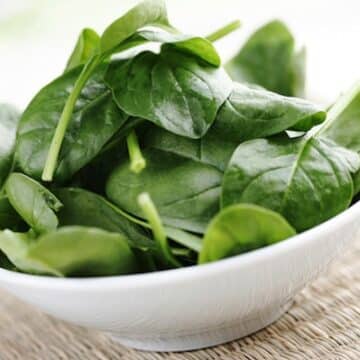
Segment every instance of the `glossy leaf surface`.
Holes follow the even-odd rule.
[[[246,204],[239,204],[230,206],[222,210],[211,222],[205,234],[202,249],[199,258],[199,264],[203,263],[215,261],[228,257],[233,256],[279,242],[296,234],[295,230],[291,227],[281,215],[270,210],[262,208],[258,206]]]

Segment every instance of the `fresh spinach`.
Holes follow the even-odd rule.
[[[269,91],[241,84],[234,83],[234,88],[230,96],[220,110],[215,121],[213,126],[205,137],[211,133],[213,137],[222,138],[234,142],[238,144],[246,140],[273,135],[288,129],[294,129],[303,131],[307,131],[325,120],[327,114],[320,107],[308,101],[292,97],[285,97]]]
[[[69,130],[66,134],[60,155],[55,178],[57,182],[63,182],[67,180],[79,170],[93,159],[128,120],[128,116],[120,110],[112,99],[111,92],[102,80],[106,65],[95,73],[84,88],[77,102]],[[20,120],[18,132],[16,155],[16,161],[21,171],[36,179],[40,179],[45,163],[48,150],[58,122],[61,112],[79,74],[82,68],[77,68],[64,74],[41,90],[32,101],[23,114]]]
[[[106,77],[108,85],[112,88],[115,99],[120,108],[128,114],[146,119],[174,133],[191,138],[199,138],[205,134],[213,122],[219,109],[231,92],[232,83],[224,71],[199,62],[193,57],[171,50],[164,50],[159,54],[144,52],[126,61],[111,63]]]
[[[290,237],[296,234],[295,230],[277,213],[254,205],[244,204],[233,205],[221,210],[211,222],[204,236],[203,246],[199,256],[199,263],[201,264],[218,260],[270,245]]]
[[[82,31],[78,39],[74,49],[67,63],[65,71],[70,70],[80,65],[84,65],[95,53],[99,47],[100,43],[100,38],[98,34],[94,30],[89,28],[82,29]]]
[[[112,54],[117,53],[142,44],[150,35],[152,41],[170,41],[176,49],[183,50],[208,61],[216,66],[220,66],[220,61],[215,49],[208,40],[197,37],[193,37],[165,36],[153,31],[144,32],[144,28],[151,26],[178,35],[178,33],[168,22],[165,4],[162,0],[145,0],[136,6],[123,16],[113,22],[104,32],[100,38],[100,45],[98,49],[94,51],[94,55],[87,61],[77,78],[72,89],[67,98],[58,121],[57,125],[47,156],[42,176],[43,181],[52,181],[54,173],[57,167],[58,159],[66,132],[71,120],[75,105],[80,94],[83,88],[99,65],[107,61]]]
[[[0,267],[10,270],[53,276],[107,276],[161,270],[211,262],[278,242],[327,220],[359,199],[354,196],[360,188],[360,85],[356,85],[331,108],[328,116],[319,106],[292,96],[303,94],[305,75],[305,51],[296,52],[294,38],[284,24],[278,21],[271,22],[256,32],[227,67],[232,79],[220,65],[220,58],[212,43],[239,27],[239,22],[233,22],[205,37],[185,35],[170,25],[163,0],[146,0],[115,21],[100,35],[88,27],[82,31],[62,75],[41,90],[30,103],[18,122],[19,115],[9,106],[0,104]],[[159,43],[156,52],[149,51],[151,43]]]
[[[308,136],[292,139],[283,136],[279,138],[261,139],[252,140],[239,145],[232,157],[224,176],[222,191],[222,207],[237,203],[247,203],[256,204],[276,211],[283,215],[297,231],[302,231],[317,225],[344,210],[350,205],[353,194],[353,183],[351,175],[360,168],[360,158],[358,154],[341,147],[329,140],[314,136]]]
[[[343,94],[335,104],[329,109],[327,121],[319,131],[320,135],[331,139],[340,145],[356,152],[360,152],[360,83],[356,83],[350,90]]]
[[[48,233],[38,238],[34,237],[32,233],[15,233],[9,230],[0,231],[0,248],[6,255],[9,259],[19,270],[36,274],[42,274],[58,276],[100,276],[126,274],[136,272],[138,268],[136,259],[127,242],[126,238],[119,234],[107,232],[96,228],[78,227],[64,227],[56,231]]]
[[[75,188],[54,189],[54,193],[63,205],[57,214],[60,226],[86,226],[99,228],[111,232],[119,233],[127,238],[131,247],[146,250],[150,249],[155,250],[155,243],[150,237],[148,232],[143,228],[124,216],[123,213],[101,196],[86,190]]]
[[[18,124],[19,114],[12,106],[5,104],[0,104],[0,193],[2,187],[12,168],[13,164],[13,160],[16,137],[17,126]]]
[[[320,129],[319,133],[323,136],[333,140],[340,145],[360,153],[360,83],[356,83],[350,90],[343,94],[335,104],[331,107],[326,124]],[[360,171],[353,175],[354,183],[354,196],[360,192]]]
[[[270,135],[283,131],[297,123],[305,120],[309,122],[320,122],[325,118],[325,113],[321,111],[315,106],[305,101],[293,98],[288,98],[263,90],[253,89],[241,84],[235,86],[233,93],[220,110],[213,126],[203,138],[196,140],[182,137],[161,129],[152,127],[143,136],[144,148],[142,152],[147,162],[147,168],[140,174],[135,174],[130,171],[128,161],[124,162],[115,169],[109,179],[106,187],[107,195],[112,201],[129,212],[138,216],[142,214],[136,202],[137,197],[145,190],[149,192],[165,224],[196,232],[203,233],[211,219],[219,211],[219,199],[223,173],[231,156],[238,144],[247,139]],[[173,179],[179,179],[179,183]]]
[[[12,173],[7,181],[5,188],[9,202],[16,211],[35,232],[40,234],[54,230],[58,227],[58,219],[56,214],[62,206],[62,203],[46,188],[31,178],[19,173]]]
[[[129,168],[128,162],[124,162],[114,169],[106,185],[106,193],[110,200],[123,209],[137,216],[143,217],[142,211],[136,202],[138,197],[144,190],[148,191],[158,210],[164,224],[196,232],[203,232],[209,221],[219,209],[219,197],[221,189],[222,172],[216,167],[187,158],[179,156],[173,153],[152,148],[148,148],[143,151],[148,166],[139,174],[134,174]]]
[[[265,25],[255,32],[248,40],[237,55],[226,64],[226,68],[231,76],[236,81],[257,84],[269,90],[288,96],[302,96],[304,92],[305,76],[304,70],[305,56],[305,52],[302,48],[298,53],[295,49],[295,41],[291,33],[285,24],[280,21],[276,20]]]

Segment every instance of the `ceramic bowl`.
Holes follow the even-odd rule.
[[[53,316],[72,323],[106,332],[123,345],[143,350],[164,351],[179,351],[203,348],[237,339],[254,332],[272,323],[288,310],[295,295],[305,286],[317,277],[328,267],[332,260],[342,253],[354,239],[360,227],[360,202],[332,219],[306,232],[274,245],[207,265],[146,274],[85,279],[64,279],[27,275],[4,270],[0,270],[0,285],[19,298]]]

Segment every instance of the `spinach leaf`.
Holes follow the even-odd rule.
[[[137,271],[137,264],[136,259],[127,242],[126,238],[121,235],[94,228],[78,227],[64,227],[57,231],[46,234],[37,239],[30,234],[22,233],[15,233],[8,230],[0,232],[0,248],[15,266],[20,270],[31,273],[52,275],[57,276],[99,276],[125,274],[132,273]]]
[[[217,69],[204,64],[189,56],[172,50],[164,50],[159,54],[145,52],[125,61],[111,63],[106,77],[107,82],[112,89],[116,101],[122,110],[131,115],[146,119],[174,133],[191,138],[198,138],[204,135],[213,122],[219,109],[231,92],[232,82],[222,69]]]
[[[112,99],[111,93],[102,80],[106,65],[95,73],[83,90],[77,102],[69,131],[66,133],[56,172],[56,182],[63,182],[92,160],[101,150],[106,143],[115,135],[129,117],[120,110]],[[71,92],[81,68],[77,68],[63,75],[45,87],[38,93],[22,115],[19,125],[16,154],[17,164],[24,173],[36,179],[40,179],[43,170],[51,140],[54,135],[57,123],[67,98]]]
[[[318,132],[323,136],[333,140],[340,145],[360,153],[360,83],[356,83],[351,89],[341,96],[337,102],[330,109],[327,122],[324,125]],[[354,196],[360,192],[360,170],[354,176]]]
[[[199,256],[199,264],[220,260],[227,257],[233,256],[275,243],[288,238],[296,234],[295,230],[290,226],[282,216],[275,212],[258,206],[246,204],[239,204],[230,206],[222,210],[211,222],[205,234],[204,238],[203,247]]]
[[[17,128],[19,116],[18,112],[11,106],[4,104],[0,104],[0,191],[5,181],[8,176],[13,164],[13,159]]]
[[[163,0],[148,0],[140,3],[123,16],[116,20],[108,26],[101,37],[99,51],[103,54],[113,54],[147,42],[159,42],[196,56],[205,61],[215,66],[220,66],[220,58],[211,42],[205,38],[183,34],[170,25],[165,4]],[[239,26],[236,22],[234,29]]]
[[[81,32],[74,49],[67,63],[65,71],[70,70],[80,65],[84,65],[96,52],[100,45],[100,38],[98,34],[94,30],[89,28],[84,28]]]
[[[119,233],[127,238],[131,247],[146,250],[150,249],[156,251],[156,243],[150,238],[150,234],[144,229],[124,216],[122,212],[101,196],[85,190],[73,188],[54,189],[54,193],[59,199],[63,205],[57,215],[59,219],[60,226],[73,226],[71,225],[96,227],[111,232]]]
[[[168,29],[172,29],[168,19],[166,7],[164,0],[147,0],[141,2],[121,17],[117,19],[107,27],[101,37],[100,47],[102,53],[113,52],[120,44],[128,39],[139,30],[147,26],[159,26]]]
[[[167,17],[165,5],[162,0],[145,0],[109,26],[102,35],[100,41],[100,47],[90,59],[86,63],[77,77],[73,87],[67,97],[57,124],[56,130],[52,138],[42,175],[43,181],[52,181],[57,165],[58,159],[66,132],[71,120],[75,105],[80,94],[83,88],[99,65],[108,60],[110,56],[116,52],[120,52],[141,44],[144,42],[144,32],[142,36],[136,33],[142,30],[147,26],[159,27],[171,33],[176,31],[169,24]],[[170,39],[178,48],[199,56],[200,58],[209,57],[208,59],[211,63],[217,56],[216,52],[208,40],[196,38],[182,39]],[[161,37],[155,36],[160,41],[164,40]]]
[[[238,143],[248,140],[261,137],[265,137],[279,133],[290,128],[300,130],[307,131],[315,125],[322,123],[326,117],[326,112],[310,102],[298,98],[282,96],[272,92],[250,86],[234,83],[234,88],[230,96],[221,108],[212,127],[205,136],[205,140],[208,135],[215,138],[221,138],[229,142]]]
[[[58,220],[56,213],[62,206],[61,202],[46,188],[34,180],[20,173],[12,173],[9,177],[6,184],[5,189],[10,203],[13,207],[29,226],[37,233],[43,233],[54,230],[58,227]]]
[[[176,135],[162,129],[150,126],[148,130],[142,137],[145,148],[141,151],[147,162],[147,168],[137,176],[131,173],[128,161],[123,162],[111,175],[106,186],[107,196],[115,203],[127,211],[138,216],[143,216],[135,201],[141,192],[148,191],[157,207],[161,217],[165,224],[197,232],[203,233],[212,217],[218,212],[220,189],[223,173],[232,154],[240,142],[248,138],[255,138],[261,136],[266,136],[283,131],[297,123],[311,118],[322,121],[326,115],[315,106],[302,100],[284,97],[264,90],[260,90],[238,84],[230,97],[221,108],[213,125],[205,136],[200,139],[191,139]]]
[[[283,215],[296,230],[301,231],[308,229],[328,219],[346,209],[350,204],[353,194],[353,183],[351,175],[360,168],[360,158],[358,154],[341,147],[329,140],[312,136],[290,139],[284,137],[278,138],[252,140],[239,145],[232,157],[224,176],[222,196],[222,207],[238,203],[253,203],[271,209]]]
[[[209,221],[219,210],[219,200],[222,172],[214,166],[169,152],[153,148],[147,148],[142,150],[147,162],[147,167],[139,174],[132,173],[127,162],[122,163],[113,171],[108,180],[106,186],[107,197],[121,208],[141,218],[143,215],[137,203],[138,196],[144,191],[148,191],[156,206],[164,224],[196,232],[203,232]]]
[[[226,69],[235,81],[257,84],[269,90],[288,96],[302,96],[304,91],[304,62],[305,52],[303,50],[298,53],[295,52],[295,42],[293,37],[286,25],[280,21],[275,20],[258,29],[249,39],[237,55],[226,64]]]
[[[360,152],[360,83],[356,83],[349,91],[342,95],[338,101],[330,109],[328,113],[328,118],[326,122],[319,131],[320,135],[331,139],[340,145],[355,151]]]

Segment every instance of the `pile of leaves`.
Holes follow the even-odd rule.
[[[164,3],[159,0],[148,0],[141,3],[110,25],[101,36],[90,28],[82,31],[63,74],[39,91],[21,115],[9,105],[0,105],[0,264],[3,268],[35,274],[59,276],[100,276],[147,272],[211,262],[273,244],[320,224],[348,208],[360,189],[360,86],[356,85],[327,111],[304,99],[305,50],[298,51],[293,36],[283,23],[274,21],[257,30],[247,41],[235,57],[223,66],[213,43],[237,28],[240,23],[234,22],[206,37],[182,34],[169,23]],[[148,50],[153,43],[159,43],[158,51]]]

